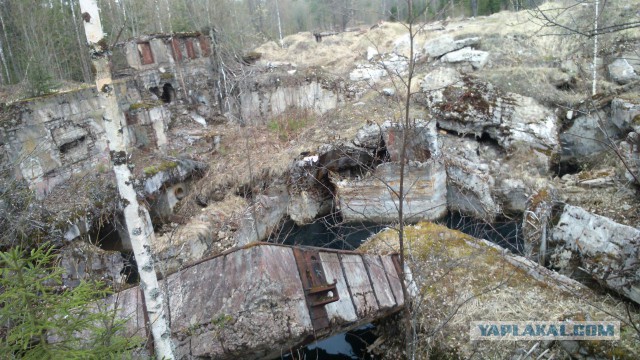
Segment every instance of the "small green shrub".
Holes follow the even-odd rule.
[[[311,119],[307,111],[288,111],[283,114],[271,120],[267,123],[267,129],[272,132],[277,134],[279,139],[282,141],[288,141],[299,135],[301,131],[311,123]]]
[[[115,321],[114,312],[100,309],[96,304],[110,292],[100,283],[82,281],[76,288],[66,289],[61,286],[63,269],[55,265],[56,257],[52,247],[46,244],[30,251],[17,247],[0,253],[0,305],[0,354],[5,358],[40,359],[98,359],[126,357],[127,350],[140,343],[138,338],[125,338],[117,334],[122,327],[121,322]]]
[[[179,164],[173,161],[167,161],[158,165],[154,165],[147,167],[143,168],[143,172],[146,177],[150,177],[155,175],[159,172],[163,171],[167,171],[176,168]]]
[[[55,81],[51,75],[45,68],[40,65],[35,65],[29,72],[27,76],[27,83],[30,96],[34,97],[46,95],[57,92],[56,91],[61,85]]]

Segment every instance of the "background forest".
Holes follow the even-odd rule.
[[[313,31],[344,30],[349,27],[372,24],[380,20],[396,21],[406,19],[408,11],[406,1],[394,0],[99,0],[104,28],[110,44],[145,34],[165,32],[199,31],[211,28],[215,29],[221,41],[234,50],[247,50],[264,42],[302,31]],[[27,84],[31,95],[38,95],[66,81],[92,82],[92,77],[78,0],[1,0],[0,5],[0,84]],[[536,4],[531,0],[413,0],[414,11],[423,15],[425,20],[462,16],[486,15],[505,9],[518,9]]]

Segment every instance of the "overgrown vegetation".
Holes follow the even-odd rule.
[[[160,164],[156,165],[152,165],[143,169],[143,172],[146,177],[150,177],[155,175],[160,172],[164,171],[168,171],[174,169],[178,166],[178,163],[174,161],[165,161]]]
[[[46,244],[30,250],[19,247],[15,247],[7,251],[0,252],[0,328],[0,353],[4,358],[41,359],[98,359],[127,357],[128,349],[138,344],[139,339],[123,337],[117,333],[121,328],[121,322],[115,320],[113,311],[100,304],[100,299],[110,294],[100,282],[84,282],[72,289],[61,287],[63,270],[55,264],[56,255],[52,246]]]
[[[308,110],[290,109],[288,111],[270,120],[267,125],[268,130],[276,134],[281,141],[286,142],[295,138],[306,128],[312,123],[313,119],[311,118],[312,114]]]
[[[56,92],[56,90],[59,86],[58,82],[56,82],[50,72],[44,67],[40,64],[34,64],[28,74],[27,82],[29,90],[29,95],[34,97],[51,94]]]

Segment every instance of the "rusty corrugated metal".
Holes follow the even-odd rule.
[[[193,59],[194,59],[197,57],[192,40],[193,39],[186,39],[185,42],[186,49],[188,58]]]
[[[211,47],[209,41],[209,40],[206,36],[202,35],[198,37],[202,54],[202,57],[207,57],[211,55]]]
[[[171,44],[173,57],[176,62],[178,62],[182,61],[183,57],[180,45],[180,41],[176,38],[172,38],[171,40]]]
[[[152,64],[154,63],[154,59],[152,51],[149,43],[147,42],[141,42],[143,43],[138,43],[138,49],[140,56],[142,65],[147,65]]]

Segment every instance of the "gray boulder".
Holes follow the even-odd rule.
[[[627,60],[628,59],[620,58],[608,65],[609,74],[612,80],[622,85],[636,80],[640,80],[640,76],[637,75],[633,67]]]
[[[485,135],[495,140],[502,147],[507,149],[517,146],[526,145],[550,156],[559,150],[558,128],[555,115],[548,109],[538,103],[534,99],[511,93],[502,93],[491,84],[476,80],[469,77],[464,77],[459,81],[445,88],[440,92],[426,95],[430,106],[431,112],[440,127],[461,134],[472,134],[478,137]]]
[[[467,47],[471,46],[476,45],[480,42],[480,37],[475,37],[467,38],[459,40],[454,40],[454,38],[448,35],[446,35],[427,41],[424,46],[424,52],[431,58],[437,58],[445,54]]]
[[[476,70],[482,69],[486,64],[489,58],[489,53],[484,51],[474,50],[469,47],[465,47],[465,48],[455,51],[448,53],[441,57],[441,61],[447,63],[461,63],[465,62],[468,63]]]
[[[558,223],[552,232],[552,240],[551,245],[555,247],[551,257],[553,266],[566,270],[572,266],[585,271],[601,284],[623,295],[640,304],[640,264],[638,260],[640,256],[640,230],[635,228],[617,223],[608,218],[591,213],[579,207],[566,205]]]
[[[576,160],[580,160],[594,155],[607,149],[608,138],[614,138],[620,135],[619,129],[610,122],[606,113],[602,111],[594,112],[577,117],[569,128],[562,132],[559,136],[562,147],[562,152],[561,156],[563,161]]]
[[[612,100],[611,105],[611,121],[617,126],[619,130],[623,131],[631,129],[640,130],[640,101],[636,98],[635,100],[627,99],[617,98]]]

